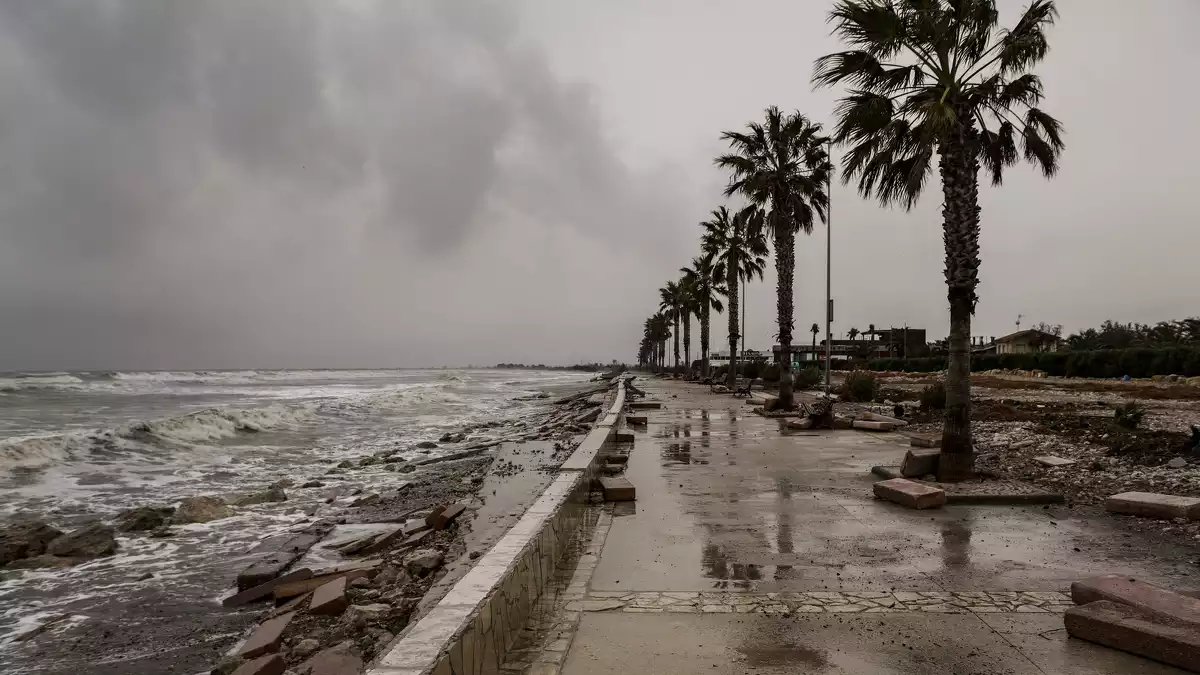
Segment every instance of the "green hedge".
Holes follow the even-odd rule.
[[[1200,376],[1200,348],[1179,347],[1175,348],[1135,348],[1131,349],[984,355],[972,356],[971,367],[973,372],[997,369],[1022,370],[1042,370],[1050,375],[1076,377],[1116,378],[1128,375],[1137,379],[1160,375]],[[945,356],[907,359],[890,358],[870,360],[867,365],[871,370],[884,371],[933,372],[944,370],[946,366]]]

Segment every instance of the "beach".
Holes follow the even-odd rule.
[[[576,391],[591,375],[564,371],[426,370],[422,371],[258,371],[174,373],[43,374],[5,377],[0,383],[0,485],[6,497],[0,509],[0,527],[39,520],[64,532],[94,521],[119,524],[119,515],[137,506],[169,507],[190,496],[217,495],[230,502],[252,501],[274,488],[287,498],[233,507],[233,516],[207,522],[172,525],[163,531],[117,532],[117,552],[66,568],[0,570],[0,669],[14,673],[116,673],[207,672],[266,611],[261,607],[225,609],[220,605],[264,539],[319,528],[353,528],[362,523],[401,522],[413,513],[460,501],[470,508],[461,525],[430,539],[445,560],[436,573],[414,578],[390,620],[401,625],[470,567],[471,555],[486,549],[519,516],[569,450],[575,430],[554,422],[550,395]],[[366,655],[390,639],[388,630],[359,634]],[[309,553],[306,563],[334,562],[335,555],[317,545]],[[31,639],[16,641],[50,620],[54,626]]]

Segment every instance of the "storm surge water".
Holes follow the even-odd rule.
[[[336,464],[371,456],[422,459],[497,440],[518,427],[507,424],[538,413],[548,402],[534,394],[574,389],[591,376],[571,371],[457,370],[245,371],[62,373],[0,374],[0,525],[38,519],[64,529],[93,520],[109,520],[132,507],[170,505],[195,494],[230,496],[260,489],[283,478],[297,483],[337,473]],[[179,592],[185,584],[196,584],[195,593],[217,594],[231,582],[239,556],[262,537],[302,521],[314,512],[310,503],[293,500],[238,512],[237,517],[206,524],[181,526],[171,538],[122,537],[118,555],[66,569],[35,570],[0,576],[0,645],[41,618],[65,611],[84,616],[100,612],[100,596],[118,597],[135,576],[150,573]],[[378,472],[355,477],[354,484],[366,490],[394,487],[404,476],[381,468]]]

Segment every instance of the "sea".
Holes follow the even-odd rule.
[[[548,405],[538,394],[574,390],[594,375],[582,372],[484,369],[429,369],[421,370],[298,370],[0,373],[0,526],[29,519],[46,520],[60,529],[98,519],[107,520],[134,506],[172,504],[192,495],[227,495],[259,490],[278,479],[302,480],[323,474],[340,461],[396,450],[407,459],[454,452],[467,444],[490,440],[486,430],[473,432],[465,441],[418,450],[417,444],[471,427],[520,418]],[[122,537],[117,555],[65,570],[0,571],[0,655],[14,637],[49,618],[70,614],[77,620],[86,620],[90,603],[100,606],[150,573],[159,581],[195,582],[217,561],[245,550],[252,542],[304,519],[303,504],[286,503],[242,511],[235,519],[182,526],[172,538]],[[397,474],[381,472],[378,479],[395,482]]]

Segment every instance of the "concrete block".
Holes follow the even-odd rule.
[[[653,409],[660,409],[662,406],[661,402],[653,401],[644,401],[635,401],[628,404],[629,408],[634,410]]]
[[[243,664],[233,671],[232,675],[283,675],[286,669],[286,661],[278,654],[269,654],[250,661]]]
[[[1054,468],[1054,467],[1067,466],[1075,464],[1075,460],[1068,459],[1050,455],[1034,457],[1033,461],[1043,466]]]
[[[1098,601],[1086,605],[1069,608],[1065,613],[1064,622],[1068,634],[1073,637],[1127,652],[1194,672],[1200,673],[1200,631],[1180,624],[1160,622],[1132,607],[1109,601]]]
[[[434,508],[425,516],[425,521],[429,528],[433,528],[435,521],[436,523],[437,516],[441,514],[447,507],[444,505],[440,505]]]
[[[614,442],[619,443],[632,443],[636,440],[634,434],[627,432],[616,432],[613,438]]]
[[[789,429],[798,430],[806,430],[812,428],[812,420],[807,418],[800,418],[796,419],[791,419],[787,420],[786,425]]]
[[[762,393],[758,397],[762,402],[761,404],[765,411],[774,411],[778,406],[778,396],[770,394]]]
[[[904,420],[868,411],[861,413],[860,418],[871,421],[884,422],[892,424],[894,428],[899,427],[907,426],[908,422]]]
[[[623,465],[628,463],[629,455],[619,454],[603,455],[603,459],[606,463]]]
[[[1192,520],[1200,520],[1200,498],[1196,498],[1141,492],[1128,492],[1108,497],[1105,507],[1109,512],[1164,519],[1185,518]]]
[[[362,672],[364,664],[360,658],[346,651],[333,648],[320,652],[302,665],[301,672],[305,672],[309,675],[341,675],[356,674]]]
[[[937,473],[941,449],[935,448],[908,450],[900,467],[900,472],[903,477],[917,477]]]
[[[465,506],[460,503],[455,503],[446,508],[442,511],[434,518],[433,529],[438,530],[444,530],[465,511]]]
[[[634,486],[628,479],[621,477],[602,477],[600,481],[604,495],[605,500],[616,502],[636,500],[636,491]]]
[[[252,659],[264,655],[278,652],[282,642],[282,635],[290,622],[295,616],[295,612],[290,612],[263,622],[249,637],[239,650],[237,654],[243,658]]]
[[[300,568],[267,582],[238,593],[223,600],[222,605],[227,608],[239,606],[270,597],[274,594],[275,589],[280,585],[296,581],[300,581],[311,578],[313,574],[309,568]]]
[[[274,589],[274,596],[277,600],[304,594],[313,591],[338,578],[344,578],[347,582],[360,578],[369,578],[374,576],[378,570],[379,561],[374,561],[370,566],[347,569],[314,576],[312,578],[294,581],[281,584]]]
[[[852,422],[852,428],[856,429],[869,431],[888,432],[893,431],[896,426],[888,422],[884,422],[858,419]]]
[[[942,438],[940,434],[912,434],[910,437],[910,446],[922,448],[940,448]]]
[[[833,425],[835,429],[852,429],[854,420],[850,418],[842,416],[835,416]]]
[[[1121,575],[1104,575],[1079,581],[1072,584],[1071,593],[1073,601],[1081,605],[1099,601],[1109,601],[1133,607],[1142,612],[1163,620],[1188,624],[1200,631],[1200,598],[1180,594],[1158,586]]]
[[[648,422],[648,418],[643,415],[626,415],[626,423],[633,425],[646,425]]]
[[[313,614],[337,616],[342,613],[350,604],[345,596],[347,581],[345,577],[339,577],[321,586],[314,591],[309,611]]]
[[[920,509],[940,507],[946,503],[946,495],[944,490],[912,481],[902,478],[897,478],[874,483],[873,488],[875,496],[913,509]]]

